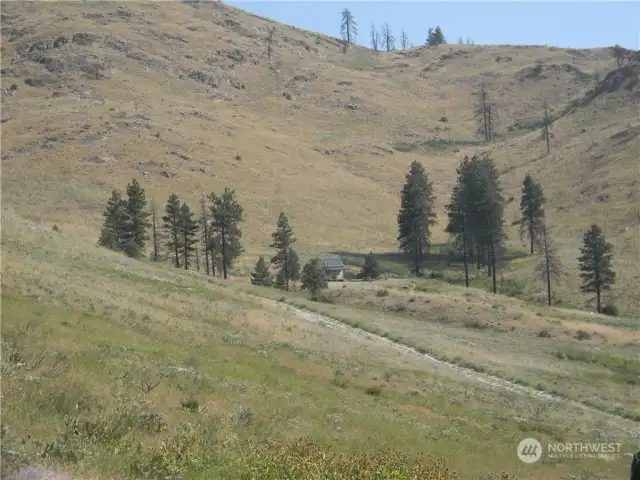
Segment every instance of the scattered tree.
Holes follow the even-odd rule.
[[[426,45],[431,46],[446,44],[446,40],[440,26],[437,26],[435,30],[433,28],[429,28],[427,37],[426,41]]]
[[[520,229],[521,239],[525,234],[528,236],[530,245],[530,253],[534,254],[534,244],[539,243],[539,236],[542,232],[545,213],[542,205],[546,202],[543,189],[540,183],[533,179],[533,178],[528,172],[524,179],[521,192],[520,208],[521,216],[518,222]]]
[[[244,220],[243,209],[235,198],[235,191],[226,186],[224,192],[221,196],[217,196],[214,192],[210,194],[212,221],[212,230],[219,240],[222,268],[224,280],[228,278],[228,271],[231,266],[234,259],[244,251],[241,245],[240,241],[242,234],[238,224]]]
[[[425,258],[429,251],[431,233],[430,228],[435,222],[436,216],[434,204],[435,200],[432,183],[420,162],[414,161],[411,165],[410,169],[406,176],[406,182],[401,193],[401,204],[397,219],[398,223],[400,248],[403,252],[411,257],[416,276],[420,276]]]
[[[276,255],[271,259],[271,263],[275,266],[279,274],[282,269],[281,277],[284,281],[285,289],[289,291],[289,283],[293,278],[293,270],[289,256],[290,251],[292,250],[291,246],[296,240],[293,235],[293,231],[284,212],[281,212],[278,219],[276,230],[272,235],[273,242],[269,247],[276,248]]]
[[[370,40],[371,46],[375,52],[379,52],[380,41],[380,37],[378,32],[375,26],[376,25],[372,23],[371,27],[370,36]]]
[[[312,295],[316,295],[321,289],[327,288],[328,284],[318,258],[313,258],[304,265],[302,272],[302,282],[301,289],[309,291]]]
[[[186,271],[189,269],[190,260],[196,252],[196,246],[199,240],[198,237],[198,222],[193,218],[194,214],[186,203],[183,203],[180,210],[180,219],[179,223],[180,239],[180,247],[182,255],[183,265]]]
[[[618,68],[621,68],[624,64],[625,61],[628,57],[629,51],[617,44],[611,48],[611,52],[616,62]]]
[[[478,270],[481,266],[486,265],[488,275],[493,277],[493,292],[497,292],[496,279],[496,269],[497,257],[501,255],[504,248],[504,241],[506,237],[504,230],[504,200],[499,179],[499,173],[492,159],[486,153],[480,156],[474,155],[471,159],[465,157],[457,170],[457,181],[453,189],[450,202],[446,207],[448,218],[446,231],[454,235],[454,242],[462,251],[466,262],[475,258]]]
[[[267,265],[265,261],[264,256],[260,256],[257,262],[251,275],[251,283],[254,285],[269,286],[272,284],[273,280]]]
[[[612,269],[612,254],[613,244],[606,242],[603,232],[597,225],[593,224],[584,234],[583,239],[583,245],[581,248],[581,254],[578,259],[580,266],[580,276],[582,280],[581,290],[585,292],[592,292],[596,294],[596,304],[597,312],[601,314],[601,296],[604,291],[610,290],[611,286],[615,283],[615,273]]]
[[[393,35],[389,25],[386,23],[382,26],[381,35],[382,44],[388,52],[395,50],[395,38]]]
[[[481,83],[478,88],[476,95],[478,97],[474,107],[474,116],[476,120],[477,132],[479,135],[484,136],[486,141],[494,139],[499,122],[498,110],[495,103],[492,99],[487,87],[484,83]]]
[[[103,214],[104,218],[104,223],[98,241],[98,245],[114,250],[121,250],[127,239],[126,225],[128,221],[126,202],[122,197],[120,191],[113,189],[111,197],[107,200],[107,205]]]
[[[201,200],[201,220],[200,218],[202,235],[201,239],[205,260],[205,269],[206,275],[211,275],[212,271],[213,261],[210,262],[210,256],[212,256],[211,250],[212,246],[212,240],[210,222],[207,215],[206,200],[203,193],[203,197]]]
[[[179,199],[176,194],[171,194],[167,202],[165,209],[165,214],[162,218],[167,240],[167,250],[173,258],[174,264],[178,269],[180,266],[181,235],[180,225],[181,227],[181,208]]]
[[[400,43],[401,41],[401,46],[402,50],[406,50],[407,49],[409,45],[409,41],[407,33],[403,29],[401,32]]]
[[[341,33],[344,42],[347,46],[354,43],[356,39],[357,35],[357,25],[353,15],[350,10],[345,8],[342,12]]]
[[[380,276],[380,270],[378,261],[371,251],[365,258],[364,264],[360,273],[360,278],[367,280],[377,280]]]
[[[152,229],[152,252],[151,257],[152,261],[157,262],[161,260],[160,255],[160,246],[161,238],[157,223],[157,219],[156,212],[155,203],[152,199],[151,206],[151,211],[152,223],[151,221]]]
[[[273,40],[275,31],[275,27],[273,27],[268,29],[267,40],[267,48],[268,60],[271,61]]]
[[[147,206],[147,202],[145,198],[145,192],[135,178],[126,187],[127,198],[126,205],[128,220],[128,236],[139,252],[144,251],[146,240],[148,241],[147,230],[150,226],[148,219],[150,213],[146,210]]]
[[[547,289],[547,297],[548,305],[552,306],[552,280],[556,280],[565,274],[563,267],[552,239],[549,237],[546,225],[543,224],[541,230],[541,258],[540,263],[536,266],[535,271],[538,276],[542,278],[546,285]]]
[[[546,142],[547,154],[550,153],[550,129],[553,121],[550,115],[548,108],[548,103],[545,101],[543,105],[543,137]]]

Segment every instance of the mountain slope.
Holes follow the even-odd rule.
[[[90,241],[98,235],[103,203],[113,188],[122,188],[135,175],[160,207],[172,191],[194,206],[202,194],[233,186],[249,218],[244,228],[248,254],[240,264],[249,265],[257,254],[265,251],[279,211],[285,210],[294,226],[303,255],[319,251],[395,251],[395,219],[403,177],[412,159],[423,161],[435,183],[440,220],[433,237],[445,242],[444,213],[457,165],[464,155],[487,149],[502,169],[506,195],[515,197],[508,210],[507,224],[515,217],[521,180],[529,170],[542,182],[549,200],[548,213],[567,265],[573,270],[581,235],[590,223],[597,222],[615,247],[619,303],[635,311],[639,306],[640,276],[632,268],[640,259],[640,200],[638,87],[608,88],[580,103],[595,85],[594,75],[615,68],[608,50],[570,50],[544,47],[451,45],[377,54],[355,46],[344,55],[338,40],[282,25],[216,2],[110,3],[2,3],[2,200],[20,216],[73,229]],[[498,104],[503,134],[496,142],[485,146],[478,140],[472,115],[473,89],[482,80],[488,83]],[[533,130],[546,98],[558,120],[554,125],[551,155],[546,155],[539,130]],[[265,36],[271,26],[276,26],[273,59],[267,60]],[[568,280],[566,296],[577,289],[575,278]],[[515,230],[510,233],[513,244],[519,244]]]

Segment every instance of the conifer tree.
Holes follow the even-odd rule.
[[[235,191],[226,186],[223,194],[219,197],[214,193],[210,194],[212,222],[212,228],[214,235],[219,239],[220,245],[220,252],[223,276],[226,280],[228,277],[228,271],[232,265],[233,260],[244,251],[240,242],[242,234],[238,224],[244,220],[244,215],[242,206],[238,203],[235,197]]]
[[[180,252],[182,247],[181,228],[181,207],[179,199],[176,194],[171,194],[167,202],[165,209],[165,215],[162,217],[164,229],[166,233],[166,244],[167,250],[173,259],[174,263],[177,268],[181,267],[180,258]]]
[[[360,278],[370,280],[377,280],[380,276],[380,270],[378,261],[371,251],[365,258],[364,264],[360,273]]]
[[[401,204],[397,219],[399,232],[398,237],[400,244],[400,249],[411,258],[415,275],[420,276],[425,258],[429,251],[431,236],[431,227],[435,222],[436,216],[434,204],[435,200],[432,183],[423,167],[417,160],[411,164],[410,170],[406,176],[406,182],[401,193]]]
[[[270,286],[272,284],[273,280],[267,265],[265,261],[264,256],[260,256],[257,262],[251,275],[251,283],[254,285]]]
[[[372,49],[376,52],[380,51],[379,50],[380,44],[380,37],[377,29],[374,23],[372,23],[370,33],[370,42]]]
[[[400,39],[401,47],[402,50],[406,50],[408,48],[409,44],[409,39],[407,33],[406,33],[403,28],[401,31],[401,35]]]
[[[395,50],[395,38],[388,23],[385,23],[382,27],[381,34],[381,38],[382,44],[385,48],[387,52]]]
[[[127,199],[126,203],[129,222],[128,223],[128,236],[140,252],[144,251],[146,240],[148,240],[147,229],[151,226],[147,218],[151,215],[147,210],[147,202],[145,198],[145,192],[136,179],[134,179],[126,186]]]
[[[548,233],[546,225],[542,224],[541,231],[541,249],[540,253],[541,257],[539,264],[535,267],[535,273],[542,278],[545,283],[547,291],[547,302],[550,307],[552,303],[552,280],[556,280],[565,274],[563,267],[554,244]]]
[[[291,265],[291,261],[288,255],[292,245],[296,240],[293,234],[293,230],[284,212],[281,212],[278,219],[276,230],[272,235],[273,240],[270,246],[276,249],[276,254],[271,259],[271,263],[279,270],[283,271],[281,278],[284,280],[285,288],[288,292],[289,288],[289,283],[292,279],[293,269]]]
[[[446,40],[440,26],[437,26],[435,30],[433,28],[429,28],[426,43],[429,46],[434,46],[444,44],[446,44]]]
[[[321,289],[327,288],[328,284],[318,258],[313,258],[304,265],[302,272],[302,282],[301,289],[309,291],[312,295],[316,295]]]
[[[203,194],[201,202],[201,222],[202,240],[201,238],[205,260],[205,267],[206,275],[211,275],[211,267],[213,266],[213,262],[210,262],[210,258],[212,255],[211,249],[212,245],[212,239],[210,226],[210,222],[207,214],[206,201]]]
[[[348,46],[349,45],[355,43],[357,35],[357,25],[354,17],[350,10],[345,8],[342,12],[341,32],[344,43]]]
[[[526,234],[529,238],[530,248],[530,253],[534,254],[534,244],[538,243],[540,234],[543,227],[545,213],[543,207],[546,200],[544,194],[542,186],[527,172],[524,179],[521,192],[520,208],[521,216],[517,223],[519,223],[521,238]]]
[[[183,203],[180,209],[179,227],[180,239],[180,247],[182,255],[182,264],[186,271],[189,269],[190,262],[196,251],[196,245],[199,241],[198,236],[198,223],[194,218],[194,214],[186,203]]]
[[[157,217],[156,213],[155,202],[151,201],[151,214],[152,222],[151,220],[152,234],[152,250],[151,257],[152,261],[156,262],[160,261],[160,248],[161,238],[160,231],[158,227]]]
[[[121,250],[127,239],[126,234],[128,219],[128,214],[126,206],[126,202],[122,197],[120,192],[114,189],[107,203],[107,205],[103,214],[104,218],[104,222],[98,242],[99,245],[113,250]]]
[[[543,126],[542,124],[543,132],[543,136],[546,142],[547,155],[550,151],[550,129],[553,122],[548,107],[548,103],[545,101],[543,105]]]
[[[611,286],[615,283],[615,273],[612,269],[612,256],[613,244],[606,242],[602,229],[594,224],[584,233],[583,240],[583,244],[579,258],[580,277],[582,278],[581,290],[585,292],[593,292],[596,296],[596,304],[597,312],[601,314],[601,296],[604,291],[610,290]]]

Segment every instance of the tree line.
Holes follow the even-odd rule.
[[[462,258],[464,268],[465,286],[469,288],[469,269],[474,267],[479,270],[484,268],[491,279],[493,292],[497,293],[496,273],[499,267],[498,260],[504,257],[507,237],[504,219],[505,200],[498,170],[492,158],[486,152],[472,157],[465,156],[456,170],[456,181],[446,206],[447,224],[445,230],[452,238],[452,245]],[[435,196],[429,175],[419,161],[414,161],[411,165],[401,192],[401,203],[397,218],[399,248],[410,260],[415,276],[423,276],[423,271],[431,246],[431,230],[436,221]],[[535,271],[546,285],[548,306],[552,304],[552,283],[566,274],[549,231],[544,209],[546,201],[543,186],[527,173],[522,183],[519,218],[516,222],[522,239],[527,238],[531,255],[538,252],[540,259]],[[595,294],[597,313],[618,314],[613,304],[603,305],[602,296],[615,282],[615,273],[612,268],[612,245],[607,242],[601,229],[594,223],[584,234],[578,258],[582,291]]]

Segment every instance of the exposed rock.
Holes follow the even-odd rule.
[[[96,34],[83,32],[78,32],[73,35],[72,39],[72,43],[78,44],[84,46],[91,45],[100,39],[100,36]]]

